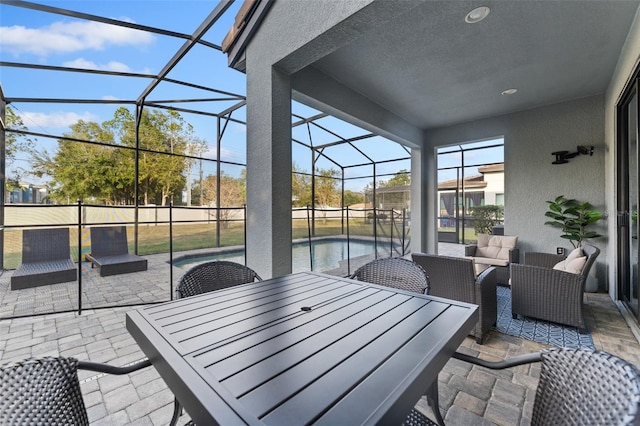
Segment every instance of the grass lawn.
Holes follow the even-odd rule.
[[[216,224],[207,222],[202,223],[174,224],[172,231],[173,252],[217,247],[216,240]],[[141,224],[139,228],[138,241],[138,254],[143,255],[165,253],[169,253],[170,230],[168,225],[151,225]],[[4,230],[4,269],[14,269],[19,265],[21,258],[21,244],[22,232],[18,230]],[[235,222],[220,230],[220,246],[244,245],[244,228],[243,223]],[[340,220],[321,220],[316,220],[315,231],[315,237],[338,235],[347,234],[346,221],[344,231]],[[361,219],[349,219],[349,235],[354,236],[373,236],[373,224]],[[309,234],[306,220],[292,220],[292,239],[307,238]],[[389,223],[380,223],[377,228],[378,237],[388,237],[391,231],[396,239],[401,232],[401,228],[397,225],[392,231]],[[72,259],[77,262],[78,252],[78,228],[70,227],[70,240]],[[82,254],[90,253],[89,228],[85,228],[83,232],[82,245]],[[129,252],[134,252],[134,238],[133,226],[128,226]]]

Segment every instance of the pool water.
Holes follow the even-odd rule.
[[[313,261],[313,271],[324,271],[339,268],[339,261],[348,259],[349,255],[352,259],[361,256],[374,254],[375,248],[373,241],[351,240],[347,248],[347,240],[320,240],[312,242],[311,254]],[[218,254],[203,254],[202,256],[192,257],[179,261],[174,262],[174,265],[184,269],[188,269],[197,264],[213,260],[225,260],[244,264],[244,252],[229,252]],[[292,247],[292,266],[293,272],[312,271],[310,257],[309,242],[304,243],[295,243]],[[379,254],[382,250],[382,246],[379,242],[378,247]]]

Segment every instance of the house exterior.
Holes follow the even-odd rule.
[[[248,216],[247,260],[263,277],[291,272],[290,188],[291,150],[290,101],[297,100],[412,148],[412,250],[437,252],[437,203],[436,154],[437,147],[499,137],[504,137],[505,233],[519,236],[520,251],[555,251],[555,247],[567,246],[557,230],[544,225],[547,201],[560,194],[589,202],[608,216],[597,231],[607,236],[592,242],[602,250],[594,270],[601,290],[607,291],[615,301],[634,297],[624,293],[624,279],[638,255],[630,247],[618,216],[628,216],[635,206],[638,185],[621,185],[637,173],[632,141],[637,141],[638,118],[637,97],[640,51],[640,21],[637,2],[486,2],[491,12],[481,23],[472,18],[473,2],[386,1],[382,0],[297,2],[277,1],[252,1],[252,8],[225,47],[231,66],[247,75],[247,194]],[[577,145],[594,146],[593,155],[577,157],[565,164],[552,164],[554,151],[573,151]],[[251,211],[251,205],[260,205],[260,211]]]
[[[26,182],[19,182],[18,186],[7,193],[8,198],[6,202],[14,204],[20,203],[39,204],[47,203],[48,191],[48,187],[41,185],[37,185]]]
[[[461,210],[459,214],[468,214],[468,209],[475,206],[484,205],[500,205],[504,206],[504,164],[496,164],[478,167],[478,174],[459,179],[444,181],[438,183],[439,214],[440,218],[455,216],[455,206],[458,205]],[[440,226],[444,226],[441,218],[440,220]]]

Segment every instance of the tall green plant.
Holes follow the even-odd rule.
[[[544,215],[552,219],[544,224],[561,229],[563,233],[560,237],[570,241],[574,248],[581,247],[583,242],[588,239],[601,237],[603,235],[587,229],[603,217],[602,212],[593,209],[591,204],[587,202],[580,202],[574,199],[569,199],[561,195],[550,201],[546,201],[549,205],[549,209]]]

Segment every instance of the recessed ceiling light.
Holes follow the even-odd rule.
[[[476,23],[481,21],[488,16],[490,12],[490,8],[486,6],[482,6],[477,8],[476,8],[471,11],[467,14],[465,18],[465,22],[470,23]]]
[[[501,95],[511,95],[515,94],[518,90],[519,89],[513,88],[509,89],[507,89],[501,92]]]

